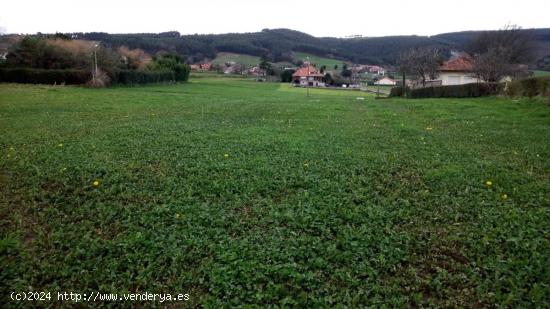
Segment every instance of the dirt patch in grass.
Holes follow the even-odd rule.
[[[457,241],[448,240],[451,231],[445,227],[428,227],[404,226],[399,228],[416,235],[417,242],[413,244],[413,254],[410,260],[402,264],[394,274],[395,278],[390,279],[399,282],[403,293],[408,296],[409,304],[415,308],[430,306],[443,307],[463,307],[474,308],[483,307],[487,304],[481,303],[476,293],[476,284],[470,273],[474,266],[464,252],[463,246]]]

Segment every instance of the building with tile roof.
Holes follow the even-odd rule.
[[[316,67],[309,64],[308,64],[299,69],[292,75],[294,84],[299,86],[322,87],[326,86],[323,80],[324,75],[319,72]]]

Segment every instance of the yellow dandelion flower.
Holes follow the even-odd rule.
[[[100,185],[100,182],[97,180],[96,179],[93,183],[93,187],[94,186],[96,187]]]
[[[433,130],[433,128],[431,127],[426,127],[426,130],[429,131]]]
[[[224,158],[227,158],[225,159],[229,158],[229,154],[225,153],[227,154],[224,154]]]
[[[508,198],[508,195],[506,193],[502,193],[504,194],[501,194],[501,198],[504,200]]]
[[[491,180],[487,180],[485,183],[487,187],[488,186],[489,187],[493,185],[493,184]]]
[[[307,162],[303,164],[304,168],[308,168],[309,166],[309,164]]]
[[[64,144],[60,143],[59,142],[58,147],[63,147],[63,145]]]

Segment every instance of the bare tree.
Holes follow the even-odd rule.
[[[524,30],[517,26],[513,25],[508,25],[500,30],[494,31],[483,32],[469,44],[468,51],[474,58],[473,67],[475,74],[482,80],[489,82],[497,82],[508,76],[515,77],[525,72],[527,68],[525,64],[529,63],[533,58],[535,49],[532,32],[528,30]]]
[[[425,87],[427,78],[434,79],[438,68],[442,60],[438,49],[426,47],[419,47],[415,48],[412,48],[401,54],[399,58],[400,68],[400,72],[403,76],[408,75],[418,80],[421,80],[423,87]]]

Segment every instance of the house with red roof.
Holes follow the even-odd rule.
[[[373,66],[368,66],[368,72],[372,74],[381,75],[385,75],[385,69],[381,67],[376,65],[371,65]]]
[[[445,62],[439,67],[438,72],[438,78],[441,82],[442,85],[457,85],[481,82],[474,73],[473,70],[473,58],[467,55],[463,55]]]
[[[190,69],[194,71],[210,71],[212,67],[212,64],[210,63],[204,63],[202,64],[192,64],[190,65]]]
[[[200,64],[200,68],[205,71],[210,71],[212,68],[212,63],[202,63],[204,64]]]
[[[317,68],[307,63],[306,65],[297,70],[292,76],[293,83],[298,86],[307,87],[305,86],[314,87],[325,87],[323,80],[324,75],[319,72]]]

